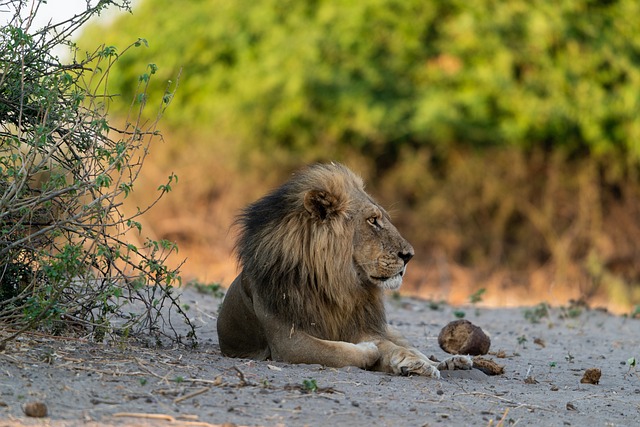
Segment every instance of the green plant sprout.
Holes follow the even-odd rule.
[[[469,300],[471,304],[476,304],[483,301],[483,294],[485,294],[486,290],[485,288],[481,288],[469,296]]]
[[[317,383],[315,379],[305,379],[302,384],[303,390],[307,391],[308,392],[316,392],[318,389]]]
[[[465,311],[461,310],[454,310],[453,313],[456,318],[461,319],[465,317],[466,315]]]
[[[526,344],[528,341],[528,340],[525,335],[522,335],[517,338],[517,340],[518,344],[522,346],[524,348],[526,348]]]
[[[627,359],[626,364],[630,367],[625,375],[625,379],[628,375],[634,375],[640,379],[640,376],[636,369],[637,365],[637,361],[635,357],[630,357],[632,358]]]

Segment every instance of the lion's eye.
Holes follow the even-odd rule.
[[[367,219],[368,224],[376,228],[381,228],[381,226],[377,217],[374,216]]]

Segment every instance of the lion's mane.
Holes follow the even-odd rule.
[[[294,175],[289,182],[244,209],[237,219],[240,235],[235,249],[244,274],[251,278],[255,286],[254,290],[264,303],[267,309],[294,327],[324,339],[344,341],[352,341],[365,332],[384,334],[386,323],[382,291],[377,287],[362,283],[353,266],[353,244],[358,208],[353,202],[353,194],[364,194],[364,187],[361,179],[344,166],[332,163],[312,166]],[[323,195],[323,201],[312,216],[305,206],[305,197],[310,191]]]

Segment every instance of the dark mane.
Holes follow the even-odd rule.
[[[295,327],[321,338],[333,340],[354,341],[361,332],[383,333],[386,325],[382,291],[378,288],[361,284],[353,265],[353,239],[356,223],[352,220],[359,212],[353,201],[353,195],[365,195],[361,179],[342,165],[332,164],[314,165],[293,176],[288,182],[243,210],[236,221],[240,231],[236,252],[244,275],[252,278],[256,293],[266,305],[267,309],[281,317]],[[313,215],[305,205],[305,199],[311,191],[320,194],[327,199],[322,215]]]

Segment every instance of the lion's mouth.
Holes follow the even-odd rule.
[[[401,286],[403,277],[407,267],[403,267],[401,271],[394,275],[390,276],[373,276],[371,277],[381,288],[389,290],[396,290]]]
[[[371,276],[371,280],[372,279],[378,282],[383,282],[394,279],[401,278],[402,278],[403,274],[402,272],[391,276]]]
[[[404,275],[406,271],[406,266],[403,266],[402,269],[395,274],[388,276],[371,276],[371,278],[377,281],[385,281],[397,278],[402,278]]]

